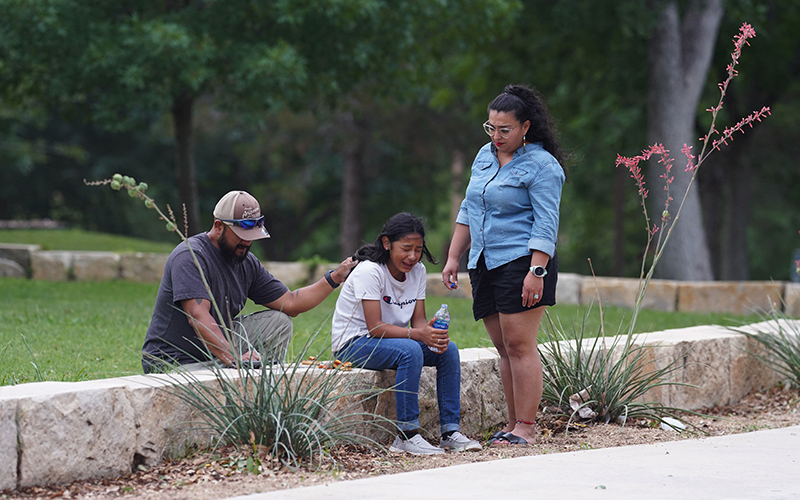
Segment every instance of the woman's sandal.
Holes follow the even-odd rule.
[[[490,447],[502,446],[515,445],[530,445],[531,443],[519,436],[517,436],[510,432],[508,432],[494,441],[489,444]]]
[[[504,438],[507,433],[501,430],[499,430],[490,436],[490,437],[487,441],[486,445],[489,446],[493,445],[495,443]]]
[[[527,440],[514,434],[509,432],[503,436],[502,440],[511,444],[525,444],[525,445],[529,444]]]

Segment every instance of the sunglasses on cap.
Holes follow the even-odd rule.
[[[264,217],[263,215],[255,219],[217,219],[223,222],[235,225],[244,229],[251,229],[264,226]]]

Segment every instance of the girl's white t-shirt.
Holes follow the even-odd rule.
[[[392,276],[386,265],[368,261],[362,261],[354,269],[345,282],[337,300],[332,322],[332,351],[336,352],[347,342],[355,337],[369,335],[361,300],[379,300],[381,307],[381,318],[384,323],[400,326],[409,326],[417,300],[424,300],[426,295],[426,269],[422,263],[418,262],[405,277],[404,281],[399,281]]]

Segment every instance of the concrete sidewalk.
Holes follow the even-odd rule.
[[[616,500],[665,499],[800,499],[800,426],[702,439],[534,456],[464,465],[406,473],[237,497],[250,500],[295,499],[371,500],[409,498],[420,499],[612,499]]]

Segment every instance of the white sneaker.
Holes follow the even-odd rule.
[[[407,440],[403,440],[398,435],[389,449],[391,452],[398,453],[404,452],[419,455],[431,455],[444,453],[444,450],[436,447],[427,442],[419,433]]]
[[[448,437],[441,440],[439,447],[452,452],[475,451],[480,451],[483,447],[476,441],[470,439],[459,432],[454,432]]]

